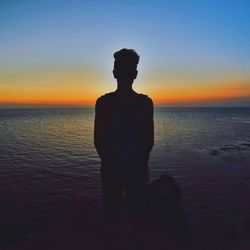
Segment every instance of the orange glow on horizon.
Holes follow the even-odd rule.
[[[215,87],[207,87],[192,89],[191,88],[175,89],[174,88],[165,90],[163,89],[156,91],[152,93],[152,97],[155,101],[155,103],[159,105],[188,104],[193,104],[223,101],[227,101],[244,98],[250,98],[250,88],[245,86],[241,86],[241,84],[229,84],[225,86]]]
[[[214,91],[213,90],[199,91],[198,90],[190,91],[183,90],[183,92],[165,90],[165,91],[154,92],[150,93],[145,93],[153,99],[154,105],[170,105],[193,104],[203,104],[208,102],[233,100],[239,98],[245,98],[250,97],[249,93],[245,92],[245,93],[238,91],[237,96],[236,93],[237,91],[228,90]],[[85,95],[81,92],[77,94],[72,92],[72,95],[67,96],[66,93],[63,95],[57,95],[53,94],[44,96],[39,95],[34,97],[34,96],[23,95],[19,96],[11,95],[7,95],[3,96],[1,92],[0,97],[0,105],[35,105],[58,106],[94,106],[96,99],[101,95],[91,94]]]
[[[29,74],[25,73],[0,74],[0,105],[26,105],[71,106],[94,106],[97,98],[105,93],[115,90],[116,84],[111,78],[107,80],[100,72],[92,70],[92,71],[87,70],[83,72],[78,69],[75,71],[52,71],[46,72],[34,72]],[[163,77],[148,79],[142,82],[136,82],[134,86],[136,91],[140,93],[145,93],[153,99],[155,105],[167,105],[202,104],[214,102],[232,100],[250,97],[250,80],[246,78],[235,77],[235,79],[230,79],[230,76],[226,78],[210,78],[203,76],[204,80],[197,78],[180,77],[176,76],[168,79]],[[110,82],[110,84],[105,83]]]

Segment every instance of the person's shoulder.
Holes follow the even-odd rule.
[[[149,96],[145,94],[140,93],[138,94],[141,99],[142,103],[147,106],[153,106],[153,101]]]
[[[104,94],[97,98],[96,102],[96,106],[104,106],[110,103],[110,100],[113,94],[113,92],[109,92],[109,93]]]

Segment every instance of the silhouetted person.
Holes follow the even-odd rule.
[[[95,111],[95,120],[94,141],[96,149],[101,159],[101,175],[103,195],[103,205],[108,227],[107,231],[108,241],[111,250],[113,246],[118,250],[117,246],[112,245],[112,239],[117,239],[118,224],[120,212],[120,204],[123,190],[126,190],[128,201],[128,212],[129,218],[133,221],[134,231],[134,241],[136,249],[143,249],[141,223],[144,213],[144,197],[145,187],[149,179],[148,164],[149,157],[154,141],[153,104],[152,100],[146,95],[136,93],[132,88],[132,85],[137,76],[137,65],[139,61],[139,56],[133,49],[123,49],[114,53],[114,66],[113,73],[114,77],[117,81],[117,89],[98,98],[96,102]]]

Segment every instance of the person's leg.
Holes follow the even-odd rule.
[[[145,213],[145,186],[144,186],[137,188],[133,188],[127,189],[128,207],[128,213],[130,220],[131,218],[133,229],[133,234],[134,246],[136,250],[142,250],[145,248],[144,245],[144,227],[145,217],[144,219]]]
[[[122,193],[122,189],[103,188],[103,204],[105,220],[105,231],[106,249],[109,250],[114,249],[118,250],[119,236],[119,226],[120,212],[120,205]]]
[[[120,227],[119,218],[105,218],[105,250],[118,250],[119,248],[119,235]]]

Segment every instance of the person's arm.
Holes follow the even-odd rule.
[[[154,120],[153,115],[154,113],[153,102],[151,98],[148,98],[144,105],[143,110],[143,119],[142,130],[144,142],[144,151],[146,155],[147,159],[153,147],[154,143]]]
[[[102,98],[103,97],[101,97],[97,99],[95,107],[95,114],[94,133],[94,144],[98,154],[102,161],[104,157],[104,151],[105,145],[104,145],[106,133],[106,127],[107,129],[106,121],[105,104]]]

